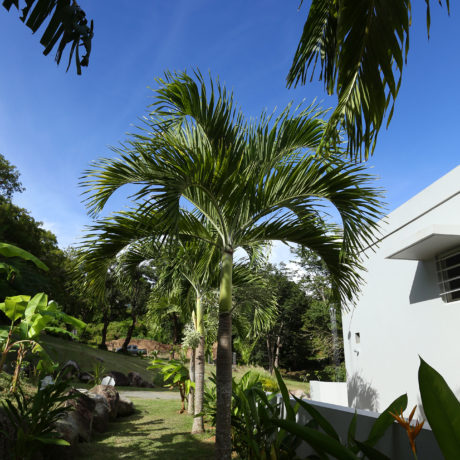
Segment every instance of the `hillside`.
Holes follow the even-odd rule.
[[[102,363],[106,371],[118,371],[127,374],[130,372],[138,372],[147,382],[152,382],[155,372],[146,369],[150,364],[150,360],[136,356],[131,356],[97,349],[81,343],[65,340],[51,336],[45,335],[41,339],[42,344],[53,360],[57,362],[63,363],[68,360],[72,360],[76,362],[82,370],[90,372],[98,361]]]

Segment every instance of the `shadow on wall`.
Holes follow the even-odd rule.
[[[359,374],[355,374],[347,381],[348,399],[348,406],[353,408],[378,412],[378,393],[376,389],[372,387],[370,383],[365,381]]]
[[[441,297],[440,296],[439,288],[437,282],[437,276],[435,262],[433,261],[419,261],[416,270],[409,296],[409,300],[410,304],[421,302]]]

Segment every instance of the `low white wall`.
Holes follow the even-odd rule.
[[[321,402],[343,406],[348,406],[348,401],[347,382],[334,382],[314,381],[310,381],[310,390],[311,400]]]
[[[413,460],[413,456],[407,435],[404,429],[395,422],[392,426],[375,446],[375,448],[393,460]],[[313,401],[308,401],[329,421],[341,438],[342,442],[347,439],[349,425],[355,413],[354,409],[330,404]],[[416,439],[418,460],[443,460],[443,457],[432,432],[430,428],[423,428]],[[366,440],[375,421],[379,414],[374,412],[360,410],[356,410],[357,416],[357,420],[356,439],[360,441]],[[307,444],[303,442],[297,450],[297,454],[301,459],[316,452]],[[306,411],[300,408],[296,418],[299,423],[304,424],[311,418]],[[292,398],[290,403],[294,406],[297,402]],[[281,396],[278,396],[278,402],[281,402]],[[283,413],[285,409],[283,404]]]

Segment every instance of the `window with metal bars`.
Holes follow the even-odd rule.
[[[440,293],[444,302],[451,302],[460,300],[460,248],[443,255],[438,256],[436,260],[437,265],[438,281],[440,288]]]

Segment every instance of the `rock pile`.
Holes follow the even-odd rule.
[[[114,387],[102,385],[98,385],[89,390],[71,390],[70,394],[75,397],[69,400],[68,404],[73,406],[74,410],[68,412],[65,417],[59,420],[56,425],[56,430],[62,438],[66,440],[72,445],[81,442],[89,441],[93,431],[102,432],[106,431],[108,427],[108,423],[118,417],[127,416],[134,413],[134,406],[132,402],[126,398],[120,397],[118,392]]]

